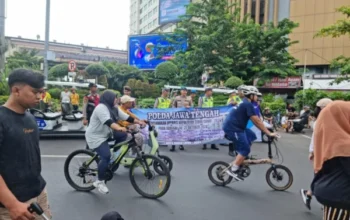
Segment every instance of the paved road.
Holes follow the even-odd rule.
[[[284,138],[278,143],[285,159],[284,164],[290,168],[294,175],[294,182],[291,188],[286,192],[278,192],[271,190],[265,181],[266,166],[253,167],[251,176],[244,182],[232,184],[225,188],[214,186],[207,177],[207,170],[210,164],[217,160],[223,160],[228,162],[232,159],[227,155],[227,147],[221,147],[221,151],[214,151],[210,150],[204,151],[199,147],[187,147],[185,151],[172,153],[163,147],[162,151],[173,159],[174,164],[171,187],[167,194],[158,200],[150,200],[142,198],[135,192],[130,183],[127,170],[121,167],[117,175],[108,185],[111,192],[107,195],[102,195],[95,191],[91,193],[83,193],[74,191],[65,180],[63,172],[64,157],[74,150],[84,147],[84,140],[41,140],[43,168],[43,174],[48,183],[49,199],[51,203],[54,219],[63,220],[99,220],[104,213],[115,210],[120,212],[126,220],[153,220],[157,219],[176,220],[182,219],[189,220],[234,219],[248,220],[255,219],[278,220],[312,220],[321,219],[321,212],[320,205],[314,202],[312,206],[312,211],[306,211],[299,195],[299,188],[309,186],[312,176],[312,170],[307,158],[310,133],[303,135],[282,134]],[[253,154],[263,157],[267,156],[267,147],[262,144],[254,144],[253,149]]]

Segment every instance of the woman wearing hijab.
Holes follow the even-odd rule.
[[[105,174],[108,168],[111,156],[110,148],[108,144],[108,140],[111,136],[112,133],[115,141],[118,143],[125,141],[130,138],[131,140],[131,135],[126,134],[126,128],[121,127],[117,123],[118,120],[125,120],[131,123],[135,123],[144,124],[144,123],[129,116],[123,112],[118,110],[114,106],[116,102],[116,95],[114,92],[106,90],[101,96],[100,99],[100,104],[97,105],[91,116],[89,125],[86,130],[85,137],[88,145],[90,149],[96,149],[97,154],[100,156],[100,161],[98,165],[98,179],[92,184],[102,193],[106,195],[109,191],[104,181],[105,179]]]
[[[323,109],[329,104],[333,102],[331,99],[327,98],[322,98],[324,99],[320,99],[316,104],[316,108],[314,113],[314,117],[317,119],[322,110]],[[311,210],[311,205],[310,205],[312,198],[312,192],[311,190],[307,190],[301,189],[301,193],[303,201],[306,207],[310,210]],[[314,157],[314,134],[313,132],[311,139],[311,141],[309,147],[309,160],[312,161]],[[316,124],[316,120],[313,125],[313,130],[315,130]]]
[[[322,111],[317,120],[317,125],[314,131],[314,165],[315,177],[311,186],[312,191],[317,200],[324,206],[324,211],[323,220],[335,220],[339,219],[350,220],[350,132],[350,127],[349,123],[350,119],[350,102],[339,101],[335,101],[322,110]]]

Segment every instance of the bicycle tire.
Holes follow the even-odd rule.
[[[231,177],[230,175],[229,177],[226,181],[222,181],[220,182],[215,180],[215,179],[212,175],[212,171],[215,166],[218,165],[224,165],[222,166],[228,167],[229,165],[228,163],[221,161],[217,161],[213,163],[209,166],[208,171],[208,176],[212,183],[213,183],[218,186],[225,186],[230,183],[233,179],[232,175]]]
[[[69,173],[69,165],[71,161],[76,155],[81,154],[87,154],[87,155],[92,157],[96,155],[95,154],[89,150],[83,149],[79,150],[77,150],[71,153],[67,158],[64,165],[64,171],[65,177],[69,185],[78,191],[83,191],[88,192],[94,190],[95,188],[93,185],[89,187],[81,187],[74,183]],[[99,160],[97,156],[94,160],[98,165]]]
[[[279,187],[273,184],[270,177],[271,177],[271,174],[274,170],[274,168],[272,167],[269,168],[266,173],[266,180],[268,185],[273,189],[277,191],[284,191],[290,188],[293,182],[293,175],[291,171],[286,166],[280,165],[274,165],[274,166],[278,173],[278,169],[281,169],[285,171],[288,175],[288,181],[286,185],[281,187]]]
[[[135,158],[130,167],[129,174],[130,180],[133,187],[136,191],[138,193],[142,196],[146,198],[153,199],[157,199],[165,195],[166,194],[170,187],[171,181],[171,176],[168,168],[161,159],[155,156],[147,154],[145,154],[140,157],[136,158]],[[134,177],[133,172],[134,168],[138,167],[137,163],[142,161],[143,160],[147,162],[148,159],[151,159],[154,164],[155,160],[162,168],[162,174],[166,176],[167,180],[164,188],[162,192],[155,194],[157,195],[152,194],[148,194],[141,190],[137,184]]]
[[[163,161],[168,168],[169,170],[169,172],[171,172],[173,167],[173,163],[171,159],[170,158],[170,157],[163,155],[158,155],[158,156],[162,161],[163,159]],[[155,161],[153,164],[154,168],[156,171],[157,172],[158,172],[158,168],[159,166]]]

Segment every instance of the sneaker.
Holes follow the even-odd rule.
[[[109,193],[109,191],[104,181],[102,181],[96,180],[93,184],[93,186],[97,188],[98,189],[100,193],[105,194]]]
[[[184,150],[184,146],[182,145],[180,145],[179,149],[183,151]]]
[[[235,171],[233,171],[230,169],[229,168],[226,172],[228,175],[232,177],[238,181],[244,181],[244,180],[238,173],[239,170]]]
[[[309,195],[307,195],[307,190],[301,189],[300,193],[301,193],[302,198],[305,205],[310,211],[311,209],[311,205],[310,205],[312,197]]]

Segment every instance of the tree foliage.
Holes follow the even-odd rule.
[[[234,5],[228,5],[228,0],[218,0],[214,1],[202,1],[199,3],[190,3],[187,9],[187,14],[178,25],[175,31],[175,35],[164,35],[169,41],[178,45],[184,43],[179,36],[187,36],[188,46],[187,51],[177,53],[174,61],[180,70],[180,74],[179,79],[183,82],[194,85],[199,85],[201,81],[201,75],[207,67],[213,68],[210,77],[216,81],[225,80],[233,75],[241,77],[246,81],[252,81],[254,77],[267,78],[278,76],[283,77],[296,74],[294,64],[296,61],[287,51],[288,46],[294,43],[289,40],[288,36],[297,25],[289,20],[283,20],[275,27],[272,23],[266,26],[255,24],[247,15],[243,22],[239,22],[240,10],[236,4],[237,9],[232,15],[231,10]]]
[[[343,35],[348,35],[350,38],[350,6],[344,6],[336,10],[340,12],[346,16],[346,18],[339,20],[334,24],[330,26],[321,29],[315,36],[316,37],[326,37],[330,36],[334,38],[335,38],[339,37]],[[336,58],[331,62],[331,68],[340,70],[341,75],[342,76],[333,81],[336,83],[339,83],[343,81],[349,81],[350,79],[347,74],[350,74],[350,57],[340,56]]]
[[[49,73],[49,78],[51,79],[52,77],[57,78],[62,78],[68,75],[68,64],[64,63],[65,64],[59,64],[54,66],[50,68]]]
[[[126,84],[129,79],[136,79],[143,80],[142,73],[140,70],[135,67],[129,66],[125,64],[120,64],[116,62],[103,62],[103,65],[108,69],[109,73],[107,77],[108,84],[110,88],[121,91],[124,85]]]
[[[313,107],[311,108],[315,108],[318,101],[323,98],[329,98],[333,100],[341,100],[350,101],[350,93],[338,91],[331,92],[327,92],[323,90],[307,89],[306,90],[302,90],[298,91],[295,95],[295,106],[299,109],[301,109],[303,105],[307,105]]]
[[[179,72],[179,70],[177,66],[173,63],[169,61],[168,62],[164,62],[158,65],[155,70],[155,78],[159,79],[166,82],[167,83],[172,84],[176,84],[177,76]]]
[[[99,64],[91,64],[87,66],[85,70],[86,70],[86,71],[89,75],[90,76],[100,77],[100,76],[109,74],[109,70],[103,65]]]
[[[236,88],[243,84],[243,82],[239,77],[233,76],[228,79],[226,81],[224,85],[229,88]]]
[[[132,90],[134,96],[141,98],[155,98],[159,96],[160,92],[160,91],[159,87],[155,84],[150,84],[146,82],[142,82],[141,80],[131,79],[129,79],[126,85],[130,87]]]
[[[43,58],[36,55],[40,52],[37,50],[30,50],[22,49],[14,52],[11,56],[7,57],[7,64],[6,64],[9,69],[12,70],[19,68],[29,68],[35,70],[40,70],[40,65],[43,61]]]

